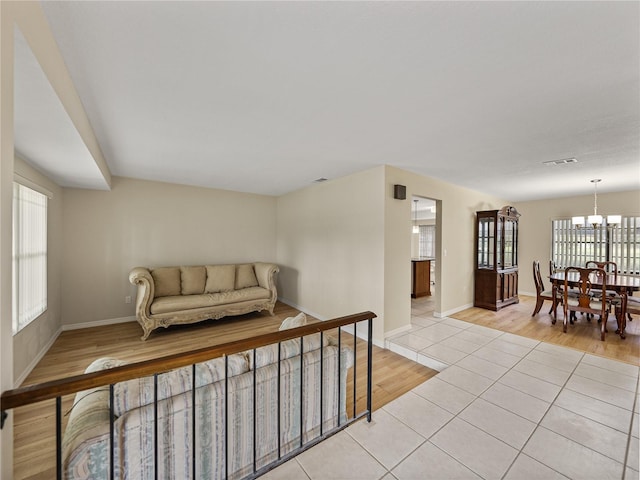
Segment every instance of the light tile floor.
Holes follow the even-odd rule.
[[[394,480],[498,479],[513,480],[540,479],[612,479],[639,480],[639,371],[638,367],[453,319],[432,317],[430,311],[417,308],[412,311],[412,330],[387,340],[387,348],[441,372],[436,376],[373,413],[372,423],[358,422],[265,475],[265,479],[375,479]]]

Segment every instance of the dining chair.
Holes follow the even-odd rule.
[[[617,281],[618,270],[617,263],[612,261],[597,261],[593,260],[591,261],[587,261],[585,265],[586,268],[596,268],[604,270],[607,275],[613,275],[615,280]],[[606,295],[611,299],[610,304],[610,311],[615,308],[619,303],[620,305],[622,301],[618,294],[615,290],[607,290]],[[599,295],[599,293],[595,291],[594,295]],[[600,317],[599,321],[602,319]]]
[[[549,300],[553,303],[548,313],[550,314],[553,312],[554,319],[553,323],[555,323],[555,319],[556,313],[553,307],[554,301],[553,291],[549,290],[545,291],[540,271],[540,265],[539,261],[535,260],[533,262],[533,274],[536,291],[536,304],[532,316],[534,316],[540,311],[545,300]],[[561,296],[557,300],[556,306],[562,303]]]
[[[631,313],[640,314],[640,297],[634,297],[630,295],[627,298],[626,310],[628,315]],[[619,316],[621,312],[621,306],[617,308],[617,316]]]
[[[567,326],[570,316],[570,312],[578,312],[597,315],[602,319],[601,324],[601,340],[605,341],[605,335],[607,331],[606,326],[607,321],[612,299],[607,296],[606,281],[607,275],[603,269],[595,268],[567,267],[565,270],[565,276],[563,293],[564,299],[563,310],[564,314],[563,325],[563,332],[567,333]],[[568,295],[569,285],[569,277],[572,272],[576,273],[578,277],[577,288],[577,296]],[[599,286],[594,287],[589,276],[593,276]]]
[[[598,268],[604,270],[608,274],[613,274],[617,279],[618,268],[616,262],[610,261],[600,261],[590,260],[592,261],[587,261],[585,267],[588,268]]]

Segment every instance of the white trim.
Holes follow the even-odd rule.
[[[417,353],[417,360],[416,358],[417,363],[437,371],[441,372],[450,366],[447,364],[438,360],[432,358],[420,353]]]
[[[342,332],[343,331],[352,335],[353,335],[353,326],[352,324],[350,325],[346,325],[342,327],[341,326]],[[374,338],[372,340],[373,345],[375,345],[383,349],[385,349],[385,345],[384,341],[376,340],[378,339]],[[369,340],[368,339],[367,334],[364,332],[358,332],[357,337],[365,341]],[[357,330],[362,330],[362,328],[361,328]]]
[[[436,318],[444,318],[459,312],[473,307],[473,304],[468,304],[443,312],[434,312],[433,316]]]
[[[291,307],[315,318],[319,320],[324,321],[328,320],[327,318],[319,314],[306,309],[296,304],[295,303],[283,298],[278,298],[278,302],[279,301]]]
[[[14,173],[14,182],[18,183],[46,196],[50,199],[54,198],[53,197],[53,193],[49,190],[35,182],[15,172]]]
[[[14,388],[18,388],[24,382],[28,376],[40,361],[49,350],[62,332],[62,328],[58,328],[58,329],[47,343],[30,363],[21,375],[16,379],[14,379]]]
[[[65,331],[88,328],[102,326],[112,325],[117,324],[138,321],[134,315],[129,317],[124,317],[108,319],[99,320],[90,322],[79,323],[73,324],[67,324],[62,326],[62,330]]]
[[[328,318],[303,308],[295,303],[283,298],[278,298],[278,302],[279,301],[289,306],[305,313],[319,320],[324,321],[328,320]],[[351,325],[341,327],[343,331],[352,335],[353,335],[353,326]],[[376,338],[373,338],[373,344],[379,347],[384,349],[384,341],[377,340]],[[367,337],[365,333],[359,333],[357,336],[367,342]]]
[[[394,336],[407,331],[411,329],[413,325],[409,324],[402,327],[384,333],[385,339],[386,339]]]

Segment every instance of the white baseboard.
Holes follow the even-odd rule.
[[[282,298],[278,298],[279,301],[289,306],[305,313],[319,320],[324,321],[328,320],[328,318],[318,314],[310,311],[286,299]],[[353,325],[342,326],[342,331],[353,335]],[[384,341],[381,341],[374,338],[373,340],[373,344],[381,348],[384,348]],[[357,336],[363,340],[367,341],[367,334],[359,331]]]
[[[443,312],[434,312],[434,317],[437,318],[443,318],[447,317],[451,315],[467,309],[473,307],[473,303],[471,303]]]
[[[411,324],[409,324],[402,327],[384,333],[385,339],[386,339],[407,331],[411,329],[412,328]]]
[[[49,350],[62,332],[62,328],[58,328],[58,329],[47,343],[30,363],[22,374],[16,379],[14,379],[14,388],[18,388],[32,371],[36,366],[39,362]]]
[[[302,306],[298,305],[295,303],[284,298],[278,298],[278,302],[279,301],[291,307],[315,318],[322,321],[326,321],[328,319],[327,318],[317,313],[311,311],[302,307]]]
[[[354,325],[347,325],[342,327],[342,331],[353,335],[354,331]],[[385,342],[373,338],[372,344],[377,346],[383,349],[385,348]],[[357,337],[365,341],[369,340],[368,339],[367,333],[360,331],[357,333]],[[362,330],[363,328],[357,329]]]
[[[127,317],[122,317],[118,318],[106,319],[96,321],[80,323],[72,324],[67,324],[62,326],[62,331],[66,331],[80,329],[102,326],[111,325],[130,322],[136,322],[137,320],[135,316],[131,316]]]

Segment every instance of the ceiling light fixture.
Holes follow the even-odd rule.
[[[419,233],[419,227],[417,221],[417,215],[418,203],[418,199],[414,199],[414,207],[415,205],[414,212],[414,223],[412,231],[412,233]]]
[[[591,181],[594,185],[594,214],[588,216],[585,224],[585,216],[576,216],[572,217],[572,224],[579,228],[584,226],[587,224],[591,224],[594,229],[603,225],[603,217],[597,213],[597,185],[602,179],[592,179]],[[606,226],[611,227],[615,226],[621,223],[621,215],[608,215],[606,221]]]

